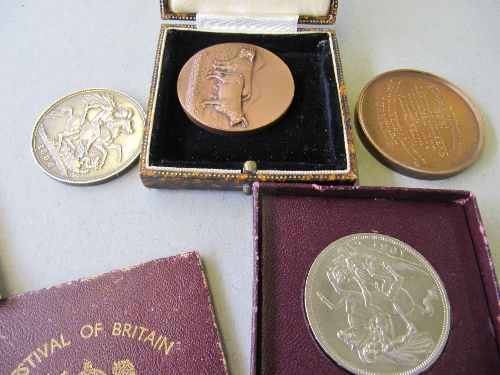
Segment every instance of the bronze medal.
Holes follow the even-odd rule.
[[[285,113],[292,101],[294,94],[294,83],[292,75],[289,69],[281,59],[266,49],[245,43],[227,43],[212,46],[202,50],[194,55],[183,67],[178,78],[177,89],[180,102],[185,113],[194,123],[211,132],[223,135],[232,135],[245,134],[261,130],[265,127],[274,123]]]
[[[437,76],[425,72],[410,70],[397,70],[382,74],[375,78],[363,89],[358,102],[358,115],[360,127],[366,137],[365,142],[370,151],[381,161],[397,171],[415,178],[432,179],[447,178],[459,173],[469,166],[480,156],[484,143],[484,127],[479,111],[467,95],[451,83]]]

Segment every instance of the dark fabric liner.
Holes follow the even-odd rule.
[[[282,35],[242,34],[228,34],[188,30],[171,29],[167,31],[166,42],[160,76],[149,159],[152,166],[163,167],[229,169],[240,169],[246,160],[256,160],[259,169],[294,170],[346,170],[347,159],[341,112],[328,34],[322,33]],[[177,97],[177,78],[183,66],[192,55],[209,46],[227,42],[239,42],[253,44],[267,49],[281,58],[291,70],[295,84],[295,94],[291,106],[285,115],[273,126],[259,133],[236,137],[220,136],[209,132],[192,123],[184,113]]]

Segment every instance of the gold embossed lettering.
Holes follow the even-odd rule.
[[[159,343],[163,337],[162,335],[159,335],[158,339],[157,339],[155,344],[154,344],[153,348],[156,349]]]
[[[32,354],[33,354],[36,359],[38,363],[41,363],[41,359],[36,352],[35,350]]]
[[[154,330],[152,331],[151,331],[144,341],[144,342],[149,341],[151,342],[151,346],[154,346],[155,333],[156,334]]]
[[[113,324],[113,328],[112,335],[115,336],[120,336],[121,334],[121,323],[116,322]]]
[[[56,339],[51,339],[50,344],[51,350],[51,354],[53,354],[56,348],[62,349],[62,347]]]
[[[165,355],[169,355],[168,354],[174,344],[174,342],[168,342],[168,338],[166,337],[164,337],[158,348],[158,350],[161,350],[163,346],[164,347],[164,351]]]
[[[144,332],[149,331],[150,330],[144,327],[138,327],[142,330],[141,331],[138,337],[138,340],[141,340],[141,338]]]
[[[164,353],[166,356],[170,351],[175,343],[174,341],[171,341],[166,337],[160,334],[155,330],[141,326],[130,323],[126,323],[114,322],[112,329],[112,335],[117,337],[133,339],[144,342],[144,343],[149,342],[152,348]]]
[[[71,345],[71,341],[67,340],[61,332],[59,338],[59,342],[57,338],[53,338],[49,341],[41,345],[30,353],[18,366],[10,375],[28,375],[30,372],[30,368],[36,368],[36,363],[42,363],[43,359],[48,357],[56,351],[56,349],[62,349],[67,346]]]
[[[129,338],[131,337],[131,335],[130,331],[132,326],[130,325],[132,324],[126,323],[125,322],[123,329],[122,336],[125,336],[126,333]]]
[[[97,323],[93,326],[88,324],[83,326],[80,331],[80,336],[85,339],[87,339],[93,336],[95,337],[99,334],[97,333],[102,330],[102,323]],[[64,339],[62,335],[61,336],[61,342],[63,343],[63,347],[65,346],[64,343]]]
[[[65,340],[63,334],[60,334],[60,338],[61,342],[63,348],[70,345],[71,343],[72,342],[68,340],[68,341]]]
[[[18,367],[9,375],[28,375],[30,371],[23,363],[22,363],[18,365]]]
[[[43,350],[39,347],[38,349],[37,347],[37,351],[46,358],[48,357],[48,343],[45,343],[43,346],[44,349]]]
[[[132,338],[134,338],[138,328],[136,325],[134,328],[134,330],[132,334]]]
[[[99,330],[100,332],[103,328],[102,327],[102,323],[96,323],[94,329],[94,337],[97,337]],[[62,338],[62,335],[61,336]]]
[[[85,325],[81,328],[80,332],[80,336],[85,339],[87,339],[91,337],[93,333],[93,327],[90,325]]]
[[[33,355],[33,353],[31,353],[25,358],[24,362],[28,362],[29,365],[33,368],[37,367],[36,366],[34,362],[33,362],[31,358]]]

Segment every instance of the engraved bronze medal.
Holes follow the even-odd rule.
[[[396,70],[380,75],[367,84],[360,96],[357,109],[360,126],[365,136],[365,144],[376,158],[398,172],[415,178],[432,179],[447,178],[459,173],[469,166],[480,156],[484,143],[484,127],[479,111],[469,97],[456,86],[440,77],[424,72],[412,70]]]
[[[423,372],[438,360],[447,343],[450,327],[450,305],[443,283],[430,263],[417,251],[401,241],[385,235],[369,233],[360,233],[341,238],[324,249],[313,262],[307,277],[304,295],[305,311],[314,337],[326,353],[338,364],[356,374],[371,375],[411,375]]]
[[[265,127],[274,123],[285,113],[292,101],[294,94],[294,83],[292,75],[289,69],[281,59],[266,49],[245,43],[228,43],[209,47],[195,54],[184,66],[179,75],[177,89],[180,102],[185,113],[195,124],[211,132],[223,135],[232,135],[245,134],[261,130]]]

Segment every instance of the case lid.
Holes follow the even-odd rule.
[[[299,16],[299,23],[307,24],[330,25],[335,22],[338,0],[247,0],[243,2],[240,0],[227,0],[222,2],[217,0],[160,0],[162,18],[165,20],[196,20],[196,13],[201,13],[242,16],[274,16],[278,17],[287,16]]]

